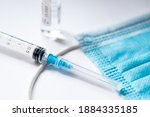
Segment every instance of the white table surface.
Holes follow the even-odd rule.
[[[65,30],[75,35],[80,33],[93,31],[100,30],[105,28],[119,23],[143,14],[150,12],[150,0],[62,0],[62,14],[61,29]],[[40,0],[0,0],[0,30],[16,36],[30,42],[35,43],[42,46],[46,48],[51,52],[56,53],[67,47],[42,37],[40,31]],[[40,77],[34,89],[33,99],[49,99],[47,100],[55,99],[63,99],[67,100],[71,99],[75,100],[79,99],[84,100],[91,99],[95,100],[102,99],[122,99],[115,91],[102,88],[93,85],[75,78],[70,77],[53,70],[46,70]],[[28,89],[33,75],[37,69],[38,66],[33,63],[35,62],[30,62],[20,56],[18,57],[12,56],[5,53],[2,48],[0,51],[0,99],[28,99]],[[98,70],[84,54],[80,50],[76,50],[72,52],[63,57],[71,61],[94,71],[99,72]]]

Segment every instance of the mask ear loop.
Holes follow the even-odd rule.
[[[48,64],[41,64],[38,68],[38,69],[34,75],[29,87],[28,95],[28,99],[31,100],[32,100],[32,98],[34,87],[35,86],[37,81],[39,77],[45,69],[47,65]],[[64,50],[58,53],[56,56],[62,56],[70,52],[79,48],[80,47],[79,44],[77,45],[71,46]]]

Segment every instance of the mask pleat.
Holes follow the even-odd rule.
[[[81,47],[81,48],[85,53],[99,69],[105,76],[115,80],[123,84],[122,88],[119,92],[119,94],[127,99],[150,99],[150,46],[150,14],[147,20],[141,20],[140,23],[137,23],[120,28],[110,31],[104,33],[88,34],[82,35],[80,39],[79,40]]]

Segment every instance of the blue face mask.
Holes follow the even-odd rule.
[[[102,33],[88,34],[84,34],[81,36],[80,34],[79,40],[81,48],[84,52],[96,65],[103,73],[106,76],[117,81],[122,83],[123,85],[122,89],[118,93],[126,99],[150,99],[150,15],[136,21],[133,21],[123,26],[121,26],[117,28],[110,31],[106,31]]]

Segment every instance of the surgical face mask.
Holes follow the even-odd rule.
[[[140,18],[135,21],[130,22],[125,25],[121,26],[110,31],[106,31],[102,33],[86,34],[81,35],[79,36],[79,40],[81,48],[86,55],[90,58],[105,76],[115,80],[121,83],[123,87],[122,88],[119,92],[120,95],[126,99],[150,99],[150,16],[146,16],[142,18]]]

